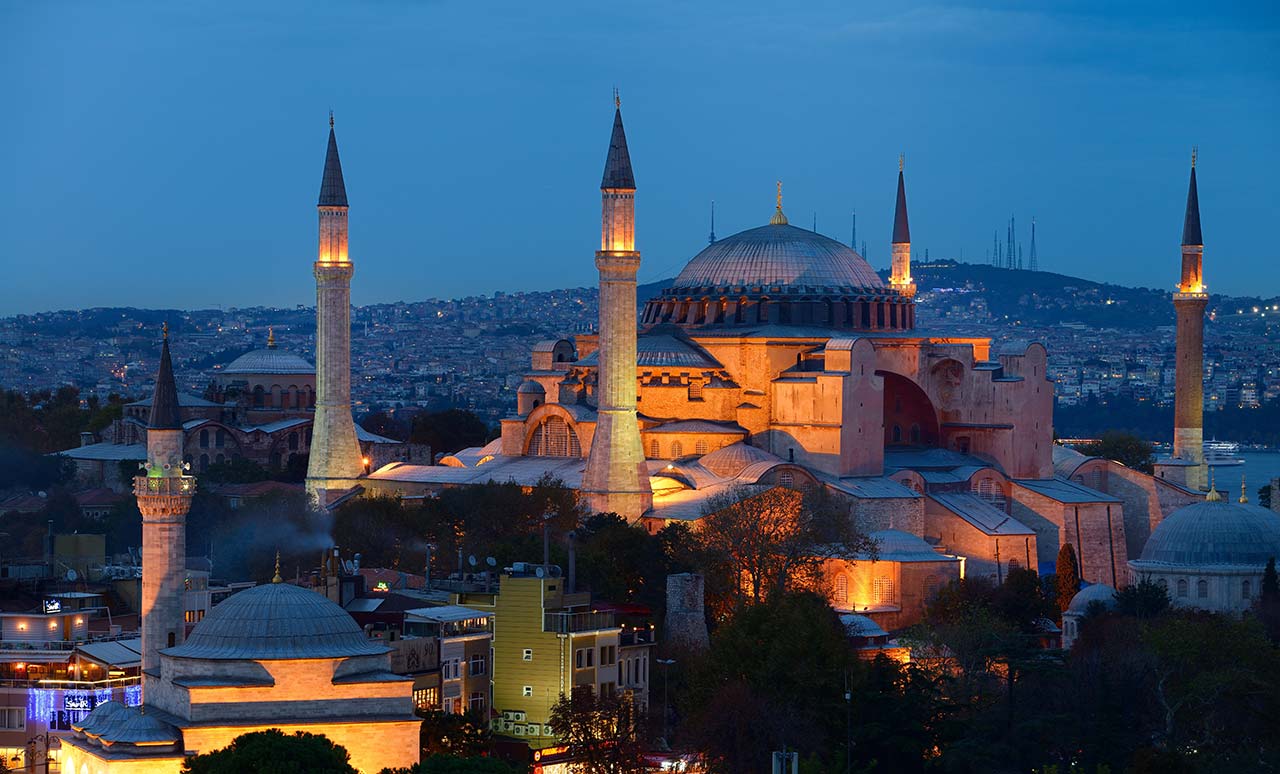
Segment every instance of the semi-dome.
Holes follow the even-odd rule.
[[[815,232],[785,224],[772,224],[740,232],[712,243],[690,261],[672,284],[674,288],[779,287],[813,287],[850,289],[883,288],[884,284],[877,274],[859,254],[846,245]]]
[[[270,347],[252,351],[238,357],[223,370],[222,374],[305,374],[310,375],[315,373],[315,367],[300,356],[274,347]]]
[[[286,583],[278,582],[257,586],[235,594],[211,609],[206,618],[196,625],[184,644],[163,650],[163,655],[181,658],[230,660],[266,660],[320,658],[339,658],[384,654],[388,649],[369,640],[348,613],[341,607],[318,593]]]
[[[1065,613],[1082,615],[1086,613],[1089,605],[1095,602],[1101,603],[1108,609],[1112,609],[1116,606],[1115,589],[1105,584],[1097,583],[1086,587],[1073,596]]]
[[[1205,567],[1231,565],[1262,567],[1272,558],[1280,558],[1280,516],[1267,509],[1251,504],[1220,501],[1203,501],[1178,509],[1161,522],[1152,533],[1135,566],[1161,565]]]
[[[525,380],[517,387],[517,394],[545,395],[545,389],[540,383],[530,380]]]

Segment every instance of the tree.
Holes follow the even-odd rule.
[[[856,664],[840,620],[821,595],[811,592],[782,592],[760,604],[745,607],[715,631],[708,651],[700,662],[688,664],[689,686],[678,695],[677,706],[682,716],[687,718],[686,731],[694,747],[706,751],[708,771],[714,774],[752,774],[768,770],[769,752],[783,747],[829,760],[843,749],[846,729],[845,676]]]
[[[289,737],[277,728],[240,735],[226,748],[186,758],[182,770],[185,774],[358,774],[349,762],[350,756],[346,749],[336,744],[326,737],[298,731]]]
[[[428,445],[434,455],[455,453],[464,448],[483,445],[488,441],[489,427],[473,412],[457,409],[451,409],[441,412],[417,414],[413,419],[409,439],[411,443]]]
[[[200,474],[200,478],[211,483],[254,483],[268,480],[270,476],[269,472],[259,464],[248,458],[237,456],[220,463],[211,464]]]
[[[1071,543],[1064,542],[1058,554],[1056,565],[1056,581],[1057,603],[1060,613],[1066,611],[1072,599],[1079,589],[1079,569],[1075,551]]]
[[[1171,605],[1166,589],[1151,581],[1145,579],[1116,591],[1116,612],[1121,615],[1142,619],[1152,619],[1164,613]]]
[[[492,744],[492,734],[484,713],[478,710],[470,710],[463,714],[443,712],[437,709],[418,713],[424,718],[419,732],[421,747],[423,755],[434,755],[466,757],[475,757],[488,754]]]
[[[1273,644],[1280,645],[1280,580],[1277,576],[1276,558],[1272,557],[1268,561],[1263,575],[1260,593],[1254,604],[1254,611],[1261,622],[1267,636]]]
[[[1155,457],[1153,445],[1134,434],[1117,431],[1108,431],[1097,441],[1078,446],[1077,450],[1086,455],[1100,457],[1118,462],[1130,468],[1149,474],[1153,473]]]
[[[705,573],[709,606],[723,608],[763,603],[769,596],[786,591],[821,587],[823,562],[831,558],[854,559],[861,555],[874,556],[875,542],[857,528],[848,504],[817,487],[800,490],[777,486],[758,493],[739,487],[711,497],[704,508],[704,516],[696,533],[699,566]]]
[[[570,696],[561,695],[551,709],[550,724],[557,737],[567,746],[574,761],[570,766],[574,774],[643,774],[647,769],[641,755],[643,712],[632,695],[625,692],[595,693],[590,685],[574,686]]]

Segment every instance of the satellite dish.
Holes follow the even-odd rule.
[[[473,555],[468,555],[468,562],[470,566],[475,567],[477,564],[477,558]]]
[[[75,569],[68,569],[65,576],[68,582],[74,582],[78,579],[78,575]]]
[[[536,578],[544,578],[546,574],[545,570],[542,566],[538,566],[535,571]]]
[[[490,567],[496,567],[497,565],[496,559],[491,556],[486,558],[486,564]]]

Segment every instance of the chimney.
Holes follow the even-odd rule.
[[[84,447],[95,443],[95,437],[93,433],[85,431],[79,434],[80,442],[80,446]]]

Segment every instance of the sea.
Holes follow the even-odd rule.
[[[1239,488],[1241,475],[1245,475],[1250,501],[1256,503],[1258,489],[1275,478],[1280,478],[1280,451],[1241,451],[1237,455],[1245,461],[1243,465],[1214,468],[1215,482],[1218,489],[1228,491],[1236,494]]]

